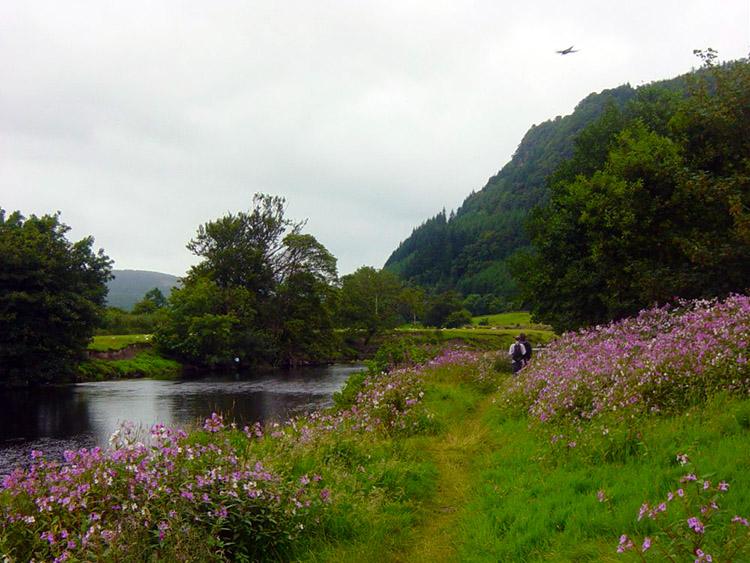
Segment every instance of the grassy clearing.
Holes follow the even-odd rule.
[[[641,538],[655,534],[658,530],[652,521],[636,521],[641,505],[663,499],[678,487],[687,470],[678,463],[677,454],[688,452],[700,475],[710,475],[714,483],[725,479],[731,486],[721,505],[730,515],[750,513],[750,483],[746,477],[750,472],[750,435],[737,421],[750,406],[750,401],[720,397],[699,409],[694,409],[680,416],[657,419],[642,429],[644,437],[638,450],[622,461],[608,462],[572,447],[563,455],[550,453],[550,449],[529,426],[528,418],[509,418],[498,408],[487,410],[484,420],[497,447],[488,449],[476,460],[472,491],[458,526],[458,561],[623,561],[629,558],[615,552],[621,534]],[[598,491],[604,491],[606,502],[599,502]]]
[[[407,337],[416,344],[432,346],[436,348],[445,348],[458,343],[464,348],[489,351],[494,350],[508,349],[517,334],[523,332],[534,346],[545,345],[556,335],[549,329],[523,327],[519,328],[498,328],[476,327],[474,328],[450,329],[401,329],[396,333],[402,338]]]
[[[98,381],[131,377],[171,378],[180,374],[182,370],[182,364],[162,357],[151,348],[151,335],[96,335],[87,349],[92,352],[116,352],[132,346],[137,346],[135,353],[128,354],[128,359],[108,359],[92,357],[78,366],[78,378],[82,381]]]
[[[136,344],[150,344],[151,339],[151,335],[137,334],[139,335],[99,335],[95,336],[87,349],[94,351],[98,351],[119,350],[128,346]]]
[[[488,322],[488,326],[499,327],[527,327],[532,325],[531,320],[531,314],[524,312],[510,312],[506,313],[503,313],[491,315],[482,315],[472,318],[472,324],[477,325],[486,320]]]
[[[472,318],[472,326],[479,326],[522,329],[524,328],[546,331],[551,330],[549,326],[531,322],[531,314],[524,312],[510,312],[491,315],[481,315]]]

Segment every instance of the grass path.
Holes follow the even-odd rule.
[[[455,543],[458,523],[472,492],[472,486],[475,470],[473,461],[482,458],[482,452],[491,447],[492,437],[488,428],[481,422],[490,401],[488,397],[462,418],[454,421],[447,431],[429,442],[428,450],[439,470],[436,497],[420,518],[421,524],[414,534],[416,540],[405,553],[400,554],[394,561],[413,562],[449,562],[458,561]]]

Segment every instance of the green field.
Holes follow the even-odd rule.
[[[526,312],[510,312],[491,315],[485,315],[477,316],[472,318],[472,325],[477,326],[483,326],[507,328],[533,328],[539,330],[549,330],[549,326],[532,323],[530,314]]]
[[[438,345],[452,342],[472,349],[489,350],[498,350],[507,349],[519,333],[524,333],[534,347],[548,343],[555,335],[551,328],[545,325],[531,323],[531,314],[523,312],[514,312],[485,316],[473,317],[471,327],[446,329],[423,328],[407,326],[396,329],[396,335],[407,336],[419,343]]]
[[[151,335],[99,335],[95,336],[87,349],[94,351],[118,350],[134,344],[150,344]]]

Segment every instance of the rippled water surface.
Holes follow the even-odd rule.
[[[240,425],[256,422],[283,421],[296,414],[314,411],[331,405],[333,393],[339,390],[352,372],[362,369],[362,365],[342,364],[316,368],[306,368],[298,370],[224,375],[205,375],[168,381],[144,379],[88,383],[0,394],[0,475],[9,473],[15,466],[27,464],[31,450],[41,450],[50,458],[60,457],[64,450],[107,445],[110,436],[124,420],[134,422],[147,429],[158,423],[173,427],[193,426],[216,412],[227,415]]]

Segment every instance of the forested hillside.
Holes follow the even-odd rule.
[[[470,193],[458,210],[447,215],[444,211],[424,222],[394,251],[385,264],[385,268],[403,280],[436,291],[457,290],[465,297],[474,294],[482,296],[481,302],[488,306],[494,301],[494,308],[513,301],[517,293],[516,284],[506,264],[507,259],[530,244],[523,227],[532,208],[546,199],[548,191],[545,179],[573,154],[576,137],[582,130],[599,119],[609,106],[622,107],[644,95],[651,87],[633,88],[628,84],[591,94],[579,103],[572,114],[532,126],[525,135],[512,158],[479,192]],[[684,88],[685,78],[681,77],[653,85],[671,90]]]
[[[112,270],[114,278],[107,283],[108,289],[107,302],[109,306],[130,310],[135,303],[141,300],[148,291],[156,287],[167,297],[170,293],[172,288],[178,285],[178,278],[173,275],[158,272],[135,270]]]

